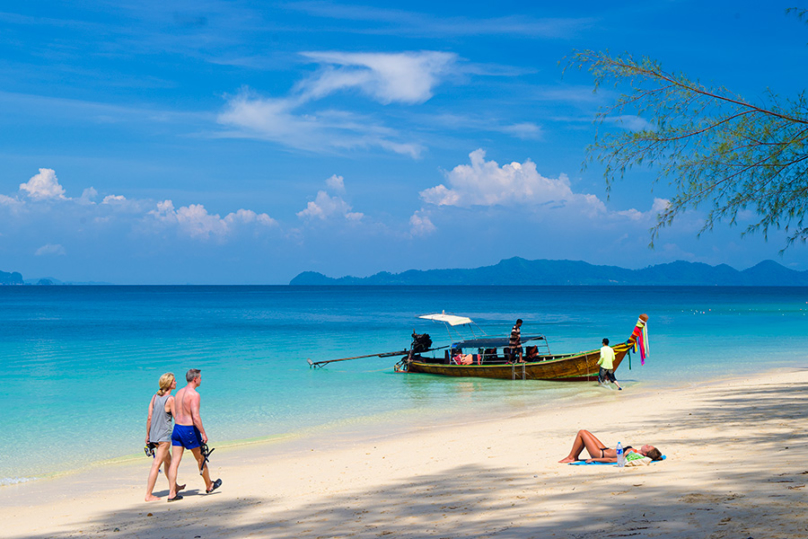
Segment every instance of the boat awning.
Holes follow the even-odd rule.
[[[458,342],[452,344],[452,348],[459,348],[463,349],[470,348],[503,348],[509,346],[509,337],[489,337],[485,338],[471,339]],[[520,339],[523,344],[532,340],[544,340],[543,336],[538,335],[536,336],[524,336]]]
[[[437,314],[432,314],[422,315],[417,318],[438,321],[446,323],[452,326],[462,325],[469,324],[473,323],[470,318],[442,313]]]

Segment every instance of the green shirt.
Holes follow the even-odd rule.
[[[598,365],[605,369],[614,369],[613,365],[615,357],[614,351],[609,345],[604,345],[600,350],[600,358],[598,362]]]

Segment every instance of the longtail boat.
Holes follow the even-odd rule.
[[[546,338],[542,335],[527,336],[522,338],[523,345],[533,342],[544,345],[546,353],[535,353],[523,362],[509,362],[508,338],[484,337],[464,340],[453,343],[440,354],[426,355],[418,335],[414,334],[410,352],[395,365],[397,372],[420,373],[460,377],[475,377],[505,379],[568,381],[593,381],[598,380],[600,349],[596,349],[577,353],[557,354],[550,353]],[[615,352],[614,369],[618,368],[630,350],[636,346],[640,351],[643,361],[648,350],[647,327],[648,316],[642,313],[627,341],[612,346]],[[434,320],[441,315],[424,315]],[[448,317],[444,322],[451,323],[457,321]],[[472,362],[463,365],[463,360]]]
[[[419,373],[459,377],[474,377],[517,380],[592,381],[598,380],[600,348],[576,353],[552,354],[545,335],[529,335],[520,337],[522,344],[527,345],[523,351],[524,362],[512,361],[509,346],[509,337],[478,336],[474,330],[475,324],[467,317],[441,313],[418,316],[419,318],[444,323],[451,336],[456,325],[470,328],[473,338],[457,340],[446,346],[433,347],[431,336],[413,332],[410,349],[315,362],[307,360],[311,368],[320,368],[334,362],[373,357],[402,357],[394,366],[395,372],[408,373]],[[648,316],[641,313],[629,338],[624,342],[613,345],[615,356],[613,366],[616,371],[632,348],[639,352],[643,364],[649,351],[647,331]]]

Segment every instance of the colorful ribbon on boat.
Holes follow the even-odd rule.
[[[641,365],[644,365],[646,357],[650,354],[650,347],[646,323],[641,319],[639,319],[634,329],[632,335],[634,338],[634,351],[636,354],[639,349],[641,360]]]

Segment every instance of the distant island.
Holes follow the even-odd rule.
[[[25,280],[19,272],[8,272],[0,271],[0,285],[16,286],[25,285],[38,285],[42,286],[44,285],[65,284],[51,278],[46,278],[38,279],[33,281]]]
[[[20,285],[24,284],[23,278],[21,274],[17,272],[8,272],[0,271],[0,285]]]
[[[5,285],[12,286],[32,285],[41,286],[64,285],[82,285],[86,286],[91,285],[108,285],[111,283],[99,282],[63,282],[57,279],[51,277],[47,277],[35,279],[24,279],[22,275],[18,272],[10,272],[0,271],[0,287]]]
[[[336,285],[359,286],[534,286],[538,285],[561,286],[802,286],[808,287],[808,271],[791,270],[772,260],[766,260],[750,268],[740,271],[725,264],[714,266],[702,263],[679,261],[634,270],[612,266],[593,265],[582,261],[556,260],[531,260],[515,257],[500,261],[497,265],[466,269],[409,270],[401,273],[380,272],[367,277],[346,276],[337,278],[329,277],[321,273],[308,271],[300,273],[289,282],[289,286],[331,286]],[[111,285],[105,282],[64,282],[51,277],[27,280],[18,272],[0,271],[0,285]]]
[[[647,286],[808,286],[808,271],[793,271],[771,260],[764,261],[750,268],[739,271],[725,264],[711,266],[707,264],[680,261],[634,270],[611,266],[599,266],[580,261],[556,260],[531,260],[515,257],[501,261],[496,265],[470,269],[410,270],[397,274],[382,272],[364,278],[348,276],[333,279],[317,272],[302,272],[289,282],[293,286],[340,285],[470,285],[483,286],[516,285],[524,286],[535,285],[578,286],[582,285]]]

